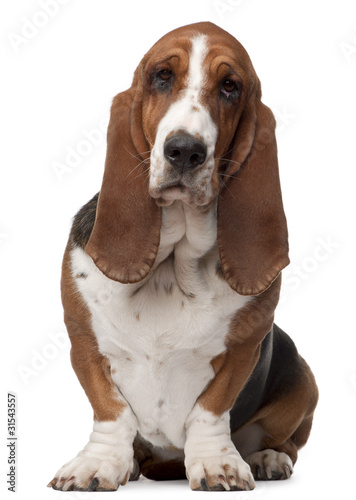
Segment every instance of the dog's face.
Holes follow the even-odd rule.
[[[144,127],[144,133],[150,145],[150,169],[149,192],[159,205],[170,205],[175,199],[199,206],[206,205],[217,196],[219,185],[219,165],[225,165],[221,158],[229,152],[240,116],[252,88],[256,85],[257,79],[248,55],[236,40],[212,31],[212,34],[193,35],[189,37],[185,32],[176,37],[171,37],[168,41],[164,38],[153,47],[143,60],[141,65],[143,93],[142,120]],[[235,165],[235,172],[239,165]]]
[[[288,238],[279,182],[274,116],[261,101],[261,87],[248,54],[236,39],[220,28],[210,23],[197,23],[171,32],[158,41],[144,57],[137,67],[131,88],[117,95],[113,102],[108,133],[106,166],[96,214],[95,226],[85,249],[105,276],[123,283],[137,283],[146,277],[154,264],[160,246],[163,208],[178,200],[203,210],[216,209],[217,221],[217,244],[220,262],[224,277],[231,287],[242,295],[256,295],[268,288],[288,261]]]

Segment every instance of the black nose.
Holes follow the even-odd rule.
[[[166,140],[164,146],[164,156],[172,165],[182,169],[191,169],[203,164],[205,161],[207,154],[207,148],[202,141],[189,134],[181,134],[175,135]]]

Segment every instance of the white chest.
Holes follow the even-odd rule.
[[[143,283],[132,285],[124,285],[113,281],[104,276],[81,248],[72,250],[72,271],[79,289],[92,314],[92,327],[98,341],[100,352],[109,358],[114,382],[135,413],[138,420],[140,432],[147,440],[158,446],[172,445],[183,448],[185,437],[184,423],[195,402],[214,375],[211,363],[212,358],[225,350],[225,339],[232,316],[248,302],[249,298],[237,295],[216,273],[217,250],[214,244],[216,238],[214,231],[204,230],[205,248],[198,246],[200,227],[190,234],[190,229],[183,223],[178,210],[167,211],[163,221],[161,244],[155,267]]]

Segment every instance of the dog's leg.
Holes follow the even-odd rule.
[[[212,360],[212,366],[216,374],[204,392],[200,396],[186,422],[185,465],[191,488],[195,490],[250,490],[254,488],[254,481],[248,464],[244,461],[231,440],[230,433],[230,417],[229,412],[253,371],[260,357],[262,341],[270,330],[273,323],[273,314],[279,295],[280,279],[277,279],[266,292],[255,298],[244,308],[236,314],[235,318],[231,321],[230,330],[226,340],[227,350]]]
[[[111,375],[109,360],[99,352],[98,345],[91,324],[91,315],[76,286],[71,270],[69,254],[68,249],[63,260],[62,287],[62,296],[65,313],[65,321],[72,345],[71,354],[72,365],[94,411],[94,427],[88,443],[78,455],[59,470],[48,486],[62,490],[78,490],[91,491],[114,490],[128,481],[131,473],[135,475],[137,466],[133,457],[133,443],[137,430],[137,420],[131,409],[114,384]]]
[[[119,485],[124,485],[129,480],[131,473],[135,474],[132,447],[133,434],[129,432],[123,432],[123,428],[129,429],[131,417],[126,409],[118,420],[114,422],[95,422],[89,441],[82,451],[73,459],[64,465],[57,473],[48,486],[58,490],[69,491],[75,490],[84,491],[115,491]]]
[[[249,466],[241,457],[230,439],[229,412],[227,411],[218,416],[206,410],[197,402],[186,423],[187,433],[185,448],[185,466],[191,489],[196,490],[216,491],[221,490],[252,490],[255,485]]]
[[[116,490],[119,485],[124,485],[128,480],[131,473],[135,474],[135,463],[133,459],[133,443],[137,430],[137,421],[129,406],[109,381],[110,372],[106,358],[90,354],[83,349],[81,351],[81,358],[79,362],[72,361],[74,368],[85,390],[94,410],[94,426],[88,443],[78,455],[59,470],[48,486],[64,491],[73,490],[93,491]],[[87,356],[87,360],[83,364],[83,359]],[[75,357],[72,350],[72,359]],[[90,351],[94,348],[92,344]]]
[[[299,361],[300,373],[296,386],[281,398],[271,402],[259,410],[249,423],[232,435],[232,439],[238,449],[243,450],[244,434],[249,435],[249,429],[258,428],[259,439],[255,444],[255,451],[251,445],[248,453],[242,453],[246,461],[250,466],[255,480],[267,480],[288,479],[293,472],[293,466],[297,460],[298,450],[308,441],[313,419],[313,414],[318,398],[318,392],[313,375],[305,361],[301,357]]]

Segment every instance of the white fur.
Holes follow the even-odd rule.
[[[133,450],[132,443],[137,431],[137,421],[130,408],[126,407],[118,419],[114,422],[94,422],[93,431],[90,436],[90,440],[84,448],[76,457],[67,463],[56,473],[54,486],[65,491],[71,488],[74,483],[77,488],[88,488],[90,482],[90,478],[96,478],[100,481],[104,480],[109,482],[114,489],[127,480],[133,469]]]
[[[194,136],[198,136],[207,145],[207,156],[204,166],[195,174],[195,184],[199,187],[201,204],[209,202],[213,195],[210,181],[214,167],[214,154],[217,135],[217,128],[212,119],[209,112],[201,103],[201,96],[206,76],[203,65],[208,48],[206,35],[200,35],[192,40],[192,44],[186,88],[181,91],[182,97],[172,104],[160,122],[157,130],[155,142],[151,154],[150,177],[150,191],[153,196],[167,181],[169,175],[170,167],[163,153],[165,141],[168,135],[181,129]],[[186,193],[182,193],[183,200]],[[174,192],[174,196],[180,193]]]
[[[243,460],[233,444],[230,438],[229,412],[225,412],[221,416],[217,416],[204,409],[197,403],[189,416],[186,423],[187,433],[186,441],[184,450],[185,454],[185,465],[191,488],[194,489],[199,488],[202,480],[213,480],[215,484],[221,484],[227,490],[236,487],[245,490],[250,490],[254,488],[255,484],[248,464]]]
[[[130,405],[138,421],[138,430],[146,440],[157,446],[167,446],[171,444],[183,449],[185,441],[185,422],[197,399],[214,375],[210,361],[225,349],[225,339],[232,316],[252,299],[238,295],[216,273],[217,252],[216,243],[216,217],[214,208],[204,214],[177,201],[173,206],[163,209],[162,235],[160,248],[155,267],[142,283],[131,285],[124,285],[113,281],[104,276],[85,252],[79,248],[72,250],[72,271],[79,289],[92,314],[92,326],[98,341],[100,352],[108,357],[111,364],[113,380]],[[87,279],[82,279],[83,273],[87,275]],[[168,257],[174,251],[174,258]]]

